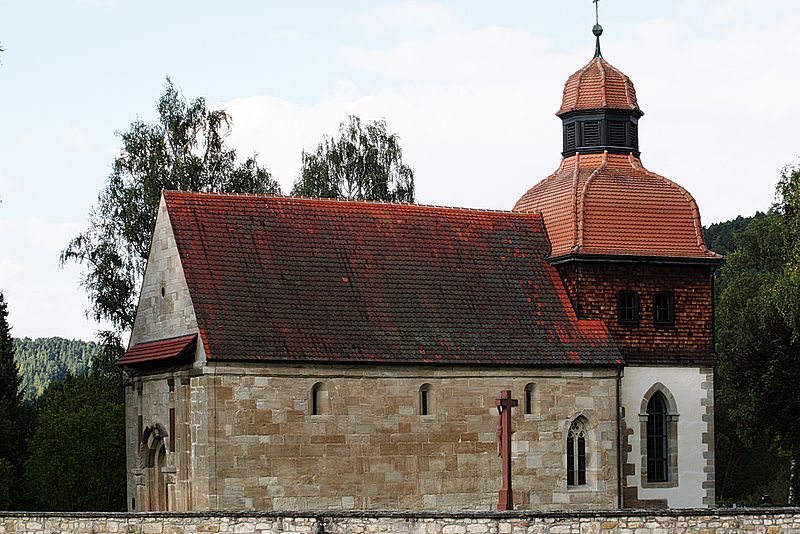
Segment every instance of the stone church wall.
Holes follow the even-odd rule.
[[[579,371],[563,369],[544,370],[453,367],[318,366],[262,365],[238,366],[217,364],[185,378],[191,386],[171,395],[189,395],[192,409],[176,411],[176,451],[167,460],[175,473],[171,509],[298,510],[329,509],[389,509],[486,510],[495,508],[501,475],[496,443],[497,413],[494,400],[502,389],[510,389],[521,405],[513,412],[513,474],[515,500],[519,507],[537,509],[586,508],[613,508],[617,506],[616,416],[616,372],[612,370]],[[566,487],[566,433],[573,419],[585,416],[588,435],[587,486]],[[136,398],[137,385],[130,386],[130,403],[153,420],[167,421],[171,399],[165,375],[143,378],[142,395]],[[423,384],[430,388],[430,415],[420,415],[419,392]],[[318,415],[311,415],[311,392],[315,384],[322,384]],[[533,384],[533,414],[524,415],[525,387]],[[194,432],[194,444],[181,434]]]
[[[773,534],[796,532],[800,531],[800,508],[781,509],[722,509],[714,511],[700,510],[546,513],[531,514],[509,513],[427,514],[418,512],[386,513],[285,514],[218,514],[214,513],[164,514],[125,514],[79,513],[71,514],[10,512],[0,513],[0,534],[67,532],[78,534],[93,534],[99,532],[137,534],[186,534],[198,532],[276,534],[359,534],[376,533],[399,534],[575,534],[596,533],[637,534],[644,532],[684,533],[701,532],[749,532]]]

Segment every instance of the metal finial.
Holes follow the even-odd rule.
[[[596,38],[596,43],[595,58],[599,58],[602,57],[600,46],[600,37],[603,33],[603,29],[599,22],[599,0],[591,0],[595,4],[596,18],[596,24],[593,26],[592,31]]]

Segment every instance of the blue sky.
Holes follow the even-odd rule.
[[[349,112],[370,119],[386,117],[390,129],[401,136],[406,161],[415,169],[419,202],[509,210],[523,192],[555,169],[560,161],[560,125],[556,116],[564,80],[592,56],[594,12],[591,0],[543,1],[505,1],[169,2],[112,0],[0,1],[0,41],[6,49],[0,60],[0,288],[9,302],[14,335],[92,338],[97,326],[83,315],[88,304],[78,284],[80,267],[58,268],[58,252],[83,226],[119,147],[116,135],[138,117],[150,121],[166,75],[190,98],[203,96],[210,104],[227,108],[235,119],[230,141],[244,155],[256,154],[288,191],[299,167],[301,149],[313,147],[324,133],[332,133]],[[645,115],[639,128],[645,166],[680,183],[696,196],[705,224],[768,208],[780,166],[797,160],[800,149],[798,88],[800,75],[796,30],[800,25],[800,5],[795,1],[703,0],[659,2],[636,0],[601,0],[604,56],[633,79]]]

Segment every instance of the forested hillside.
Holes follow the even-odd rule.
[[[38,397],[52,381],[63,380],[69,372],[74,375],[84,373],[89,369],[93,356],[98,350],[98,346],[93,342],[86,342],[78,340],[69,340],[58,337],[33,339],[27,338],[14,338],[15,359],[18,363],[21,377],[24,398],[29,400]]]
[[[746,229],[749,224],[754,220],[762,218],[767,214],[759,211],[752,216],[746,217],[738,216],[734,219],[727,221],[712,224],[703,228],[705,241],[708,248],[720,254],[725,255],[735,250],[734,235]]]

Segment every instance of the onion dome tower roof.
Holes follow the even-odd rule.
[[[632,81],[624,74],[604,60],[600,52],[599,39],[603,29],[597,24],[593,30],[597,40],[595,56],[587,65],[569,77],[565,85],[562,104],[557,114],[563,121],[563,159],[557,171],[533,187],[518,200],[513,210],[542,212],[551,242],[551,261],[578,257],[651,258],[717,263],[722,257],[707,248],[704,241],[698,207],[690,193],[672,181],[646,169],[639,158],[638,122],[642,115]]]
[[[584,110],[605,109],[630,110],[639,112],[640,117],[642,113],[637,102],[634,86],[630,78],[607,62],[603,57],[597,56],[590,61],[582,68],[570,76],[565,84],[561,106],[557,113],[559,117],[571,112]]]

